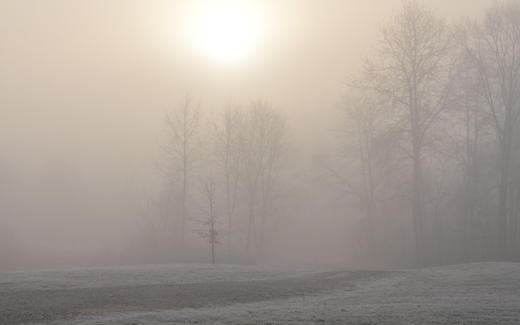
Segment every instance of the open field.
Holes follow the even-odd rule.
[[[520,265],[513,263],[480,263],[426,269],[385,272],[353,271],[338,271],[320,272],[249,266],[212,266],[196,265],[150,266],[60,271],[0,273],[0,324],[44,323],[59,324],[285,324],[511,324],[520,324]]]

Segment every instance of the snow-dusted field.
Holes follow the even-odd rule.
[[[146,266],[138,267],[0,274],[0,324],[38,323],[63,324],[323,324],[520,324],[520,263],[479,263],[426,269],[392,272],[316,272],[262,267],[181,265],[173,266]]]

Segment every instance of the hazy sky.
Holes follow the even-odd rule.
[[[343,89],[342,82],[348,80],[375,43],[378,27],[400,8],[401,0],[293,0],[241,1],[262,9],[263,14],[262,27],[267,31],[251,53],[238,62],[223,63],[213,60],[190,45],[186,38],[196,31],[186,30],[186,20],[192,19],[189,6],[206,1],[126,0],[0,0],[0,109],[2,113],[0,132],[0,152],[1,178],[18,177],[33,183],[21,191],[29,196],[19,203],[29,202],[32,193],[46,192],[49,184],[62,188],[60,177],[68,172],[80,176],[88,188],[96,188],[96,184],[103,184],[103,188],[92,192],[93,197],[111,195],[113,189],[129,183],[145,184],[158,158],[158,145],[161,141],[165,113],[187,92],[198,101],[207,114],[214,112],[231,100],[244,103],[261,98],[269,101],[289,116],[294,138],[306,151],[316,152],[335,135],[337,111]],[[52,229],[74,227],[68,236],[74,236],[88,228],[102,233],[121,223],[113,215],[102,220],[94,220],[85,212],[65,220],[54,220],[49,214],[35,217],[13,216],[15,224],[24,224],[26,237],[52,233]],[[444,17],[453,18],[480,15],[494,0],[423,0],[425,4]],[[33,178],[43,174],[48,175],[46,179]],[[100,229],[100,222],[107,226]]]
[[[338,0],[316,1],[307,0],[257,1],[267,11],[267,19],[262,22],[271,28],[260,47],[238,64],[220,64],[189,48],[180,36],[187,5],[198,1],[69,0],[0,0],[1,71],[0,76],[0,104],[3,114],[0,142],[7,159],[19,163],[27,160],[86,159],[95,165],[99,155],[103,155],[102,164],[121,155],[143,154],[142,146],[153,146],[152,140],[158,135],[164,111],[187,91],[200,101],[204,109],[209,111],[231,99],[245,102],[262,97],[299,119],[293,122],[296,132],[320,133],[326,137],[327,133],[318,122],[330,115],[342,91],[341,83],[349,78],[374,42],[378,26],[399,8],[400,0],[376,0],[368,1]],[[441,15],[456,17],[481,13],[492,0],[425,1],[424,2]]]

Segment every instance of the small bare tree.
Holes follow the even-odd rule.
[[[203,223],[206,228],[205,230],[200,232],[199,235],[209,243],[211,256],[211,263],[215,265],[216,259],[216,247],[219,243],[220,234],[217,229],[217,223],[216,198],[216,184],[213,178],[208,178],[203,185],[204,189],[203,190],[206,203],[207,209],[205,210],[206,218]]]

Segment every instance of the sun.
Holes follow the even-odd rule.
[[[259,46],[265,34],[265,29],[266,25],[263,17],[263,13],[258,6],[254,6],[252,1],[206,1],[193,8],[189,21],[189,25],[186,29],[191,42],[195,47],[199,51],[204,55],[220,62],[227,63],[233,63],[241,61],[252,55]]]

